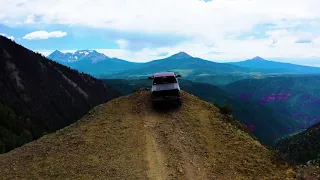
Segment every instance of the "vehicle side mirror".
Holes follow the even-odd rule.
[[[148,77],[149,80],[155,79],[152,77]]]
[[[177,78],[182,77],[179,73],[178,75],[176,75]]]

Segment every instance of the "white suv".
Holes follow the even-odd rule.
[[[148,79],[153,79],[151,93],[152,91],[152,101],[154,107],[158,102],[176,102],[180,107],[181,105],[180,89],[177,77],[181,77],[181,75],[176,75],[172,72],[163,72],[161,73],[155,73],[153,77],[149,77]]]

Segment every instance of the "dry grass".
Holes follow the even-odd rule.
[[[229,123],[223,121],[218,109],[214,106],[186,93],[182,93],[183,105],[180,109],[169,109],[157,111],[152,110],[149,91],[139,90],[135,94],[116,99],[93,109],[78,122],[53,134],[47,135],[38,140],[5,154],[0,155],[0,174],[3,179],[220,179],[295,179],[298,170],[294,169],[278,160],[277,156],[247,134]]]

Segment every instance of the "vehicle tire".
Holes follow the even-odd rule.
[[[152,108],[155,109],[157,108],[157,104],[154,102],[152,102]]]
[[[182,105],[181,99],[177,100],[177,105],[180,106]]]

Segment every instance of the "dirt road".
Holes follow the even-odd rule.
[[[243,131],[224,121],[218,109],[214,106],[186,93],[182,93],[183,100],[183,106],[177,109],[172,108],[162,109],[156,111],[151,108],[150,96],[149,91],[141,90],[134,94],[116,99],[108,103],[95,108],[78,122],[53,134],[47,135],[40,139],[8,153],[0,156],[0,175],[5,179],[104,179],[217,179],[221,180],[228,179],[283,179],[293,177],[294,173],[289,167],[278,161],[275,155]]]

